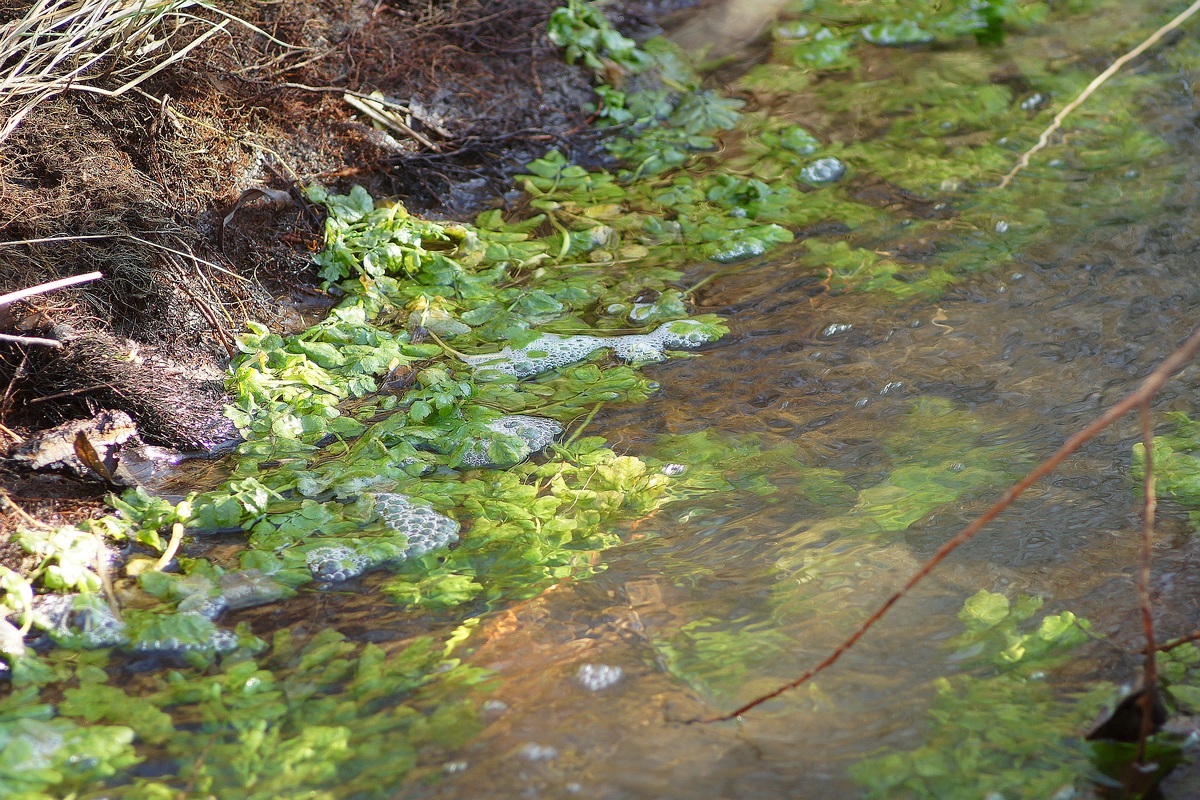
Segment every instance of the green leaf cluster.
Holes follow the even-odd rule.
[[[961,649],[957,657],[977,666],[971,672],[935,681],[936,700],[929,714],[929,728],[923,744],[909,751],[887,752],[860,762],[849,771],[871,798],[931,798],[966,797],[1045,798],[1079,790],[1088,777],[1096,774],[1090,762],[1090,751],[1079,732],[1112,694],[1112,687],[1101,684],[1082,691],[1058,690],[1043,675],[1088,638],[1089,625],[1068,612],[1042,618],[1030,631],[1020,626],[1032,620],[1042,604],[1040,598],[1021,597],[1013,603],[1003,595],[982,591],[968,600],[959,616],[967,630],[951,643]]]

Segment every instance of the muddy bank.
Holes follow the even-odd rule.
[[[315,180],[344,191],[356,184],[434,216],[456,217],[503,200],[512,170],[554,146],[584,152],[595,144],[586,131],[592,77],[566,63],[544,34],[554,0],[437,3],[286,0],[276,4],[235,3],[224,7],[240,19],[175,63],[118,97],[68,91],[46,98],[29,111],[0,147],[0,294],[91,269],[103,272],[105,279],[0,308],[0,332],[59,340],[62,348],[0,343],[0,444],[8,454],[34,431],[113,408],[129,412],[146,442],[185,451],[207,450],[234,434],[222,417],[224,360],[234,353],[234,337],[251,318],[282,332],[301,329],[334,301],[317,289],[310,256],[321,244],[323,217],[296,189]],[[32,478],[10,461],[0,468],[0,482],[16,502],[51,521],[79,519],[95,512],[105,485],[55,477]],[[619,14],[626,31],[652,31],[647,10],[630,5]],[[27,7],[7,4],[0,21],[16,26]],[[12,527],[15,511],[2,511],[0,526]],[[366,99],[377,91],[391,103],[383,107]]]

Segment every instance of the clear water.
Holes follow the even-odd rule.
[[[1106,641],[1086,649],[1064,680],[1133,680],[1140,633],[1133,588],[1139,553],[1139,502],[1129,479],[1130,448],[1139,435],[1133,418],[1098,437],[915,590],[855,649],[812,685],[779,698],[735,723],[695,723],[736,707],[813,666],[902,583],[938,546],[979,513],[1017,476],[1136,385],[1193,328],[1198,318],[1196,188],[1199,177],[1192,87],[1181,82],[1157,124],[1175,149],[1168,158],[1190,166],[1175,178],[1168,204],[1140,222],[1105,216],[952,289],[935,302],[823,293],[796,246],[713,278],[713,266],[695,266],[684,284],[710,279],[695,296],[700,310],[723,314],[733,332],[702,355],[647,368],[663,389],[649,404],[603,412],[593,425],[620,452],[671,456],[670,436],[707,431],[716,439],[762,442],[775,494],[734,491],[674,504],[664,513],[628,525],[626,546],[604,553],[605,572],[585,582],[561,583],[530,602],[484,616],[466,651],[468,662],[493,670],[496,679],[478,693],[489,727],[460,751],[424,751],[418,777],[395,793],[400,798],[823,798],[859,796],[845,768],[879,748],[914,746],[923,733],[933,679],[958,669],[941,643],[961,630],[954,613],[980,588],[1045,596],[1049,611],[1068,609],[1091,620]],[[863,530],[842,500],[814,496],[805,480],[812,466],[838,470],[850,489],[872,497],[910,450],[917,462],[972,466],[975,457],[1006,477],[966,491],[902,530]],[[279,606],[240,612],[260,632],[303,622],[334,626],[353,638],[394,642],[450,623],[397,610],[373,592],[323,592]],[[1200,611],[1200,542],[1188,532],[1186,515],[1166,504],[1157,533],[1154,587],[1159,627],[1167,636],[1190,632]],[[1191,367],[1158,398],[1156,410],[1193,410],[1200,374]],[[937,428],[913,409],[933,400],[967,420],[952,429]],[[1170,784],[1167,797],[1190,797],[1200,783],[1185,769]],[[1070,43],[1032,40],[1021,45],[1064,59]],[[1086,175],[1066,173],[1050,179],[1079,181],[1078,203],[1087,203]],[[894,240],[873,242],[880,251],[906,241],[898,228]],[[801,104],[778,112],[804,119]]]

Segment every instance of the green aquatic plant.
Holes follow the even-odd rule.
[[[755,442],[715,442],[701,434],[664,440],[659,459],[618,454],[582,429],[606,404],[645,400],[657,386],[605,345],[538,375],[475,368],[506,350],[541,359],[547,336],[614,339],[648,335],[689,318],[687,267],[729,268],[805,236],[787,255],[788,268],[820,275],[830,290],[933,297],[961,275],[1007,263],[1019,250],[1079,221],[1075,170],[1092,174],[1088,213],[1126,220],[1163,193],[1162,140],[1142,130],[1138,104],[1105,99],[1080,116],[1075,149],[1041,171],[1037,195],[980,191],[1004,170],[1046,111],[991,78],[993,64],[973,43],[1044,19],[1042,3],[805,3],[804,18],[775,26],[773,59],[741,80],[753,103],[712,91],[672,45],[656,39],[639,46],[616,32],[595,6],[573,0],[552,19],[550,35],[571,57],[620,85],[598,85],[595,110],[616,164],[587,169],[552,150],[518,176],[532,213],[516,219],[496,209],[465,225],[423,220],[358,188],[343,196],[310,186],[308,196],[329,212],[319,274],[342,300],[319,325],[288,337],[253,324],[241,338],[228,384],[236,399],[228,414],[244,434],[225,485],[173,502],[134,490],[112,501],[119,514],[72,530],[25,532],[21,541],[42,559],[40,587],[93,592],[40,625],[64,647],[125,647],[129,656],[175,664],[127,691],[108,684],[107,649],[9,657],[17,699],[0,712],[0,735],[47,742],[24,774],[0,758],[0,785],[17,797],[47,797],[111,782],[110,797],[373,797],[400,784],[422,746],[456,747],[481,725],[468,689],[487,679],[450,656],[479,614],[604,568],[601,552],[622,542],[623,525],[681,498],[739,491],[767,497],[782,484],[834,512],[844,533],[900,533],[940,506],[1004,480],[1019,455],[978,443],[960,411],[927,406],[913,413],[935,436],[896,435],[878,481],[861,487]],[[983,729],[984,709],[1000,717],[1024,707],[1051,743],[1050,715],[1076,712],[1022,666],[1053,663],[1081,628],[1064,614],[1030,628],[1024,600],[1001,616],[995,598],[982,599],[971,620],[1000,619],[966,636],[1009,683],[949,681],[938,703],[952,734],[919,757],[898,756],[888,786],[963,785],[963,771],[1002,763],[1004,746],[1030,757],[1046,787],[1074,757]],[[375,584],[391,603],[465,625],[449,634],[386,648],[352,643],[333,632],[279,631],[269,643],[220,625],[220,606],[243,608],[313,591],[368,569],[387,570]],[[96,535],[160,552],[179,528],[191,535],[243,531],[247,547],[221,565],[186,557],[163,573],[144,557],[117,588],[133,606],[108,619]],[[717,695],[757,667],[720,622],[707,617],[659,640],[675,675]],[[418,553],[387,519],[396,495],[463,526],[460,546]],[[540,452],[495,431],[511,415],[536,417],[566,428]],[[1061,97],[1088,80],[1083,70],[1020,63],[1035,91]],[[897,67],[863,93],[864,55],[873,48],[933,40],[939,52],[886,51]],[[14,573],[2,574],[3,603],[31,625],[32,584]],[[720,319],[704,315],[689,320],[711,341],[725,332]],[[1143,97],[1153,98],[1161,75],[1124,78]],[[786,100],[801,90],[814,119],[791,117]],[[762,653],[782,653],[788,639],[763,628]],[[907,257],[896,239],[930,243],[927,256]],[[842,137],[835,126],[845,119],[863,120],[862,136]],[[1196,56],[1180,49],[1170,69],[1195,70]],[[774,566],[799,574],[806,566],[785,552]],[[150,760],[143,777],[128,777],[135,760]]]
[[[955,659],[968,668],[964,673],[935,681],[936,698],[929,714],[929,728],[924,742],[912,750],[879,754],[855,765],[850,774],[867,788],[869,798],[931,798],[964,797],[1046,798],[1078,790],[1095,771],[1081,731],[1112,695],[1112,686],[1097,684],[1085,688],[1057,687],[1044,675],[1092,637],[1089,624],[1068,612],[1036,618],[1042,599],[1022,596],[1014,602],[1000,594],[981,591],[966,602],[959,616],[966,630],[949,644],[956,648]]]
[[[1171,435],[1153,437],[1154,470],[1156,489],[1160,496],[1169,497],[1188,509],[1193,526],[1200,526],[1200,425],[1183,412],[1167,412],[1166,417],[1175,429]],[[1145,474],[1145,456],[1143,443],[1133,445],[1133,458],[1132,473],[1134,478],[1140,481]]]

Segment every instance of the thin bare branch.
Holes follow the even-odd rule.
[[[1006,188],[1017,173],[1029,165],[1032,156],[1048,145],[1050,138],[1061,126],[1065,119],[1082,104],[1102,85],[1126,64],[1140,55],[1156,43],[1165,35],[1176,28],[1200,10],[1200,0],[1196,0],[1193,4],[1169,22],[1158,29],[1134,49],[1117,59],[1085,88],[1078,96],[1055,116],[1051,124],[1040,135],[1037,143],[1024,153],[1009,173],[1005,175],[996,188]]]
[[[1186,341],[1147,376],[1136,390],[1111,407],[1093,422],[1072,436],[1054,453],[1013,486],[992,506],[939,548],[931,558],[907,580],[900,590],[887,599],[867,620],[823,660],[798,678],[721,716],[699,721],[714,722],[731,720],[784,693],[802,685],[835,663],[861,639],[905,595],[932,572],[956,549],[970,540],[1003,511],[1030,486],[1053,471],[1063,461],[1093,437],[1132,410],[1149,401],[1171,377],[1188,364],[1200,349],[1200,327]]]
[[[62,344],[59,340],[36,337],[4,334],[0,334],[0,343],[6,343],[30,346],[43,346],[58,349],[62,347]]]
[[[1200,640],[1200,630],[1199,630],[1157,646],[1156,650],[1159,652],[1168,652],[1190,642]]]
[[[102,273],[97,271],[87,273],[56,280],[6,294],[0,296],[0,307],[5,306],[41,294],[74,285],[99,279],[103,277]]]
[[[1153,447],[1153,423],[1149,396],[1139,406],[1144,453],[1142,561],[1138,584],[1139,603],[1146,645],[1143,672],[1143,689],[1140,699],[1142,714],[1135,762],[1141,764],[1144,760],[1146,743],[1153,730],[1158,684],[1156,664],[1156,651],[1150,591],[1151,565],[1156,503]]]

